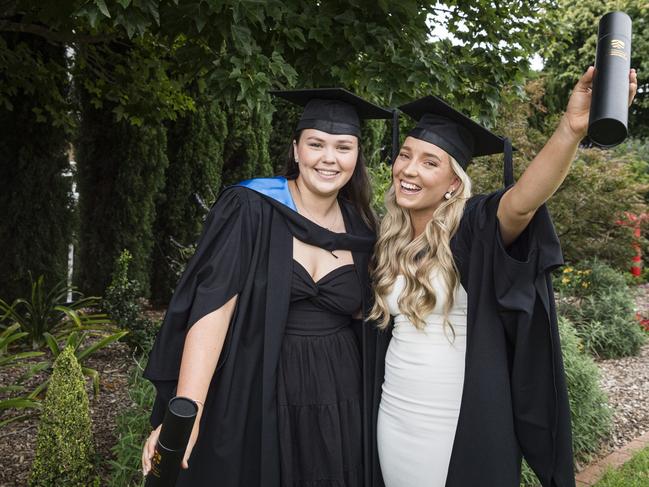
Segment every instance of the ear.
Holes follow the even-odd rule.
[[[453,191],[456,191],[459,187],[461,183],[461,182],[460,178],[456,175],[454,175],[452,179],[451,186],[452,184]]]
[[[293,143],[293,148],[294,160],[298,161],[296,160],[300,159],[298,158],[297,149],[297,142],[294,138]]]

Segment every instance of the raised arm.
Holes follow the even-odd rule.
[[[567,108],[556,130],[519,179],[503,196],[499,204],[498,212],[501,234],[505,245],[511,244],[523,231],[531,220],[538,208],[549,199],[563,182],[569,170],[579,143],[587,134],[591,96],[591,91],[594,69],[591,65],[577,83],[570,97]],[[637,75],[633,68],[629,75],[629,106],[637,92]]]

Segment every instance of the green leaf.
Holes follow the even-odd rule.
[[[125,9],[130,5],[131,1],[132,0],[118,0],[118,3]]]
[[[231,25],[231,31],[232,35],[235,45],[239,51],[244,53],[248,56],[252,54],[252,46],[254,43],[251,32],[248,28],[235,25]]]
[[[109,18],[111,17],[111,15],[105,2],[105,0],[95,0],[94,4],[95,3],[103,15]]]
[[[122,331],[109,336],[104,338],[85,349],[81,352],[77,354],[77,358],[79,362],[96,351],[118,340],[127,334],[128,334],[128,331]]]
[[[52,352],[52,353],[56,358],[60,353],[60,349],[56,340],[54,336],[47,332],[46,331],[43,335],[46,341],[46,343]]]

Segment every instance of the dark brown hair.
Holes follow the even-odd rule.
[[[358,156],[354,170],[351,178],[339,192],[339,196],[348,201],[351,202],[369,228],[376,232],[377,223],[376,217],[370,206],[371,196],[371,186],[360,142],[359,139],[358,150]],[[299,143],[302,131],[298,131],[289,145],[288,155],[282,175],[289,179],[293,180],[297,178],[299,174],[299,165],[296,163],[293,148],[293,140]]]

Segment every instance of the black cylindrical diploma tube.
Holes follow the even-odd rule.
[[[163,422],[161,430],[151,462],[151,469],[146,477],[145,487],[174,487],[181,467],[181,463],[190,437],[198,410],[198,406],[193,400],[183,397],[175,397],[170,400]]]
[[[609,12],[601,18],[599,24],[595,69],[592,91],[592,98],[589,121],[588,136],[593,143],[602,147],[612,147],[622,142],[627,137],[629,75],[631,55],[632,22],[629,16],[622,12]]]

